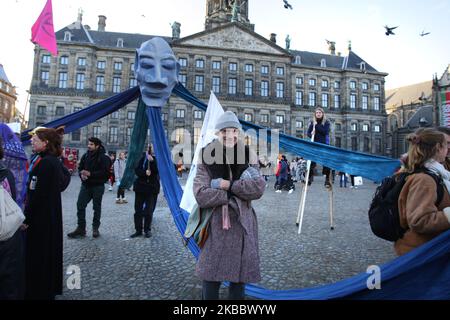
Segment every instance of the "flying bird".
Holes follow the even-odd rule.
[[[419,35],[421,36],[422,36],[422,37],[430,34],[430,32],[421,31],[423,32]]]
[[[396,29],[397,27],[398,29],[398,26],[394,27],[388,27],[386,24],[385,28],[386,30],[385,34],[388,36],[391,35],[395,35],[395,34],[392,30]]]
[[[293,8],[291,4],[289,4],[287,0],[283,0],[284,4],[284,8],[289,9],[291,9],[292,11]]]

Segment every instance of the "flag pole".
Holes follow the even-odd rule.
[[[329,194],[329,205],[330,223],[330,229],[333,230],[334,230],[333,212],[333,205],[334,195],[333,186],[331,182],[332,181],[329,181],[330,185]],[[330,176],[332,172],[330,169]],[[331,179],[331,177],[328,178]]]
[[[307,172],[305,180],[305,184],[303,192],[301,196],[301,200],[298,213],[297,219],[297,223],[299,227],[298,230],[298,234],[301,234],[302,225],[304,212],[308,187],[311,165],[311,160],[307,160]],[[311,138],[311,141],[314,141],[314,135],[315,137],[314,133]],[[315,126],[314,125],[313,131],[315,130]]]

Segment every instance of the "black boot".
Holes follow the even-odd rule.
[[[74,231],[67,234],[68,237],[71,238],[81,238],[86,236],[86,232],[85,228],[77,227]]]
[[[142,231],[138,232],[140,231],[136,231],[135,233],[130,236],[130,238],[135,238],[141,236],[142,236]]]
[[[93,233],[92,234],[94,238],[98,238],[100,235],[98,228],[94,228],[96,229],[93,229]]]

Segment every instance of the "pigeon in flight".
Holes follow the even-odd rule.
[[[388,27],[386,24],[385,28],[386,30],[385,34],[388,36],[391,35],[395,35],[395,34],[392,30],[396,29],[397,28],[398,28],[398,26],[396,27]]]
[[[292,5],[289,4],[287,0],[283,0],[284,4],[284,8],[289,9],[293,10],[291,9],[293,9]]]
[[[423,32],[419,35],[421,36],[422,36],[422,37],[430,34],[430,32],[421,31]]]

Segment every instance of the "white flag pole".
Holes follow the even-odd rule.
[[[224,112],[224,111],[217,98],[211,90],[210,98],[202,126],[201,133],[195,152],[194,157],[186,184],[184,190],[180,205],[181,209],[182,208],[191,214],[197,209],[197,203],[194,196],[193,189],[193,183],[197,170],[197,166],[202,148],[218,137],[215,134],[215,125],[218,119]]]
[[[301,234],[302,225],[304,212],[308,187],[309,177],[310,176],[311,162],[309,159],[307,162],[307,172],[305,182],[304,190],[301,196],[302,196],[299,208],[297,220],[299,225],[298,234]],[[315,127],[314,125],[313,129],[314,135],[313,133],[311,139],[312,143],[314,141],[315,131]],[[300,215],[300,221],[299,218],[298,218]]]

